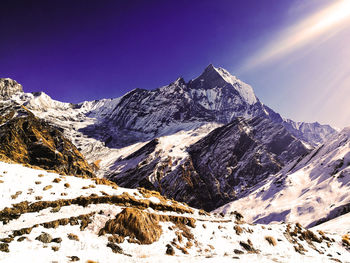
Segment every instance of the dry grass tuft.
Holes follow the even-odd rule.
[[[241,235],[239,234],[243,233],[243,229],[238,225],[235,225],[234,227],[234,231],[235,230],[237,235]]]
[[[136,239],[142,243],[140,244],[150,244],[158,240],[162,233],[162,229],[158,222],[162,221],[173,222],[176,226],[181,231],[181,238],[184,237],[191,241],[194,237],[190,230],[187,226],[194,227],[196,220],[192,218],[177,216],[159,215],[146,212],[136,208],[125,208],[122,212],[117,215],[115,219],[112,219],[106,222],[105,226],[100,230],[99,234],[102,235],[106,233],[113,234],[117,234],[123,237],[128,237],[132,239]]]
[[[277,242],[275,238],[271,236],[265,236],[265,238],[270,245],[275,246],[277,245]]]
[[[350,247],[350,237],[347,233],[346,235],[342,236],[342,241],[345,246]]]
[[[11,195],[12,200],[13,199],[16,199],[21,193],[22,195],[22,191],[18,191],[13,195]]]
[[[43,188],[44,191],[48,190],[52,188],[52,185],[48,185]]]
[[[159,217],[153,214],[147,213],[137,209],[133,208],[125,208],[122,212],[117,215],[115,219],[107,221],[105,227],[101,230],[107,233],[114,234],[118,234],[124,237],[129,236],[129,237],[138,239],[142,244],[150,244],[158,240],[162,233],[162,229],[159,223]]]
[[[301,236],[307,241],[311,242],[312,241],[319,243],[323,242],[322,241],[318,236],[317,238],[317,235],[310,230],[306,230],[306,231],[301,232]]]

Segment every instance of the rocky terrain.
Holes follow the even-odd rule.
[[[0,111],[0,159],[3,160],[39,167],[46,170],[53,170],[61,173],[83,175],[91,177],[94,173],[93,169],[87,162],[83,156],[71,142],[67,140],[59,129],[38,118],[31,112],[23,106],[12,103],[2,103]]]
[[[114,262],[119,260],[127,262],[164,262],[164,257],[170,262],[191,261],[231,262],[236,259],[245,262],[327,262],[331,261],[348,262],[350,248],[348,218],[350,203],[347,193],[349,189],[349,128],[339,133],[327,124],[296,122],[286,119],[265,105],[256,97],[252,88],[223,69],[209,65],[200,76],[187,82],[181,78],[166,86],[152,90],[136,89],[119,98],[88,101],[77,104],[58,102],[42,92],[24,93],[20,84],[10,79],[0,79],[0,239],[0,262],[16,262],[29,257],[36,262]]]
[[[296,260],[304,262],[347,262],[349,255],[349,246],[348,237],[321,231],[308,230],[298,224],[254,225],[245,223],[243,216],[237,211],[227,215],[211,214],[190,207],[185,204],[166,199],[157,193],[141,189],[130,189],[122,188],[106,180],[62,175],[12,164],[0,162],[0,197],[2,201],[0,208],[0,262],[17,262],[27,258],[34,262],[114,262],[118,261],[129,262],[174,262],[230,262],[239,260],[243,262],[292,262]]]
[[[241,176],[244,170],[242,164],[234,168],[234,159],[240,155],[240,149],[221,143],[215,150],[215,155],[223,156],[228,149],[235,150],[219,170],[217,166],[209,177],[206,171],[210,168],[205,163],[200,164],[194,153],[190,153],[191,146],[217,128],[235,122],[236,118],[253,119],[257,117],[266,119],[268,123],[279,125],[278,130],[284,127],[280,139],[278,133],[273,139],[277,142],[262,142],[266,145],[283,141],[283,137],[294,136],[303,150],[296,151],[301,155],[324,141],[337,131],[327,125],[297,123],[284,119],[277,113],[259,101],[251,87],[230,74],[226,70],[209,65],[200,76],[187,82],[181,78],[166,86],[153,90],[136,89],[119,98],[85,102],[78,104],[64,103],[53,100],[47,95],[41,92],[30,94],[19,91],[14,93],[10,99],[4,97],[4,101],[11,101],[23,105],[40,118],[63,131],[63,135],[74,144],[90,163],[95,163],[97,177],[107,177],[121,185],[131,187],[140,186],[156,190],[169,197],[181,201],[185,201],[199,208],[213,209],[239,196],[243,196],[260,180],[271,174],[276,173],[287,162],[297,157],[295,152],[286,150],[290,146],[283,144],[273,146],[284,150],[283,160],[278,160],[274,157],[268,158],[269,154],[277,155],[268,148],[262,162],[261,156],[251,163],[249,158],[254,155],[254,146],[238,161],[253,171],[247,180]],[[271,126],[254,127],[255,123],[250,120],[249,128],[266,134]],[[223,170],[232,170],[223,176],[217,174]],[[208,138],[205,142],[211,143],[214,138]],[[241,182],[233,183],[238,177]],[[231,177],[226,181],[225,176]],[[218,140],[225,141],[225,137]],[[295,140],[290,137],[290,142]]]
[[[120,159],[115,163],[115,167],[120,169],[116,174],[112,174],[108,177],[122,186],[132,188],[140,186],[154,189],[167,196],[187,203],[192,206],[210,211],[234,199],[247,195],[250,188],[265,179],[272,173],[277,173],[284,165],[298,157],[306,154],[310,151],[285,129],[283,125],[273,123],[268,118],[256,117],[248,120],[239,117],[229,124],[215,129],[198,141],[194,143],[186,149],[187,156],[180,161],[170,156],[166,159],[162,159],[162,149],[164,149],[164,142],[156,139],[146,144],[137,151]],[[155,172],[149,177],[149,171]]]
[[[281,222],[299,222],[305,226],[312,227],[347,213],[350,211],[350,198],[348,194],[350,186],[350,128],[346,128],[326,143],[302,158],[298,159],[286,166],[278,173],[270,177],[256,186],[249,195],[241,199],[225,205],[217,210],[219,212],[230,213],[231,210],[242,209],[246,210],[246,218],[248,222],[262,223]],[[350,230],[344,226],[344,231]]]

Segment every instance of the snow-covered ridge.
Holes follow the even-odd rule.
[[[243,210],[246,211],[246,217],[249,222],[263,223],[278,222],[299,222],[304,225],[311,226],[331,219],[340,215],[349,210],[350,198],[349,194],[350,188],[350,128],[346,128],[337,135],[334,135],[327,143],[319,147],[303,158],[300,158],[282,169],[280,173],[272,176],[260,184],[255,189],[250,195],[246,197],[225,205],[217,210],[219,212],[229,212],[233,209]],[[344,233],[348,230],[344,228]]]
[[[208,214],[179,203],[165,199],[161,196],[149,191],[122,188],[114,185],[101,184],[96,180],[60,175],[44,171],[27,168],[19,165],[0,162],[0,196],[2,200],[0,210],[0,262],[21,262],[29,259],[34,262],[69,262],[73,261],[88,262],[187,262],[230,262],[234,259],[243,262],[270,262],[274,261],[287,262],[328,262],[332,259],[344,262],[349,258],[349,252],[340,235],[307,231],[299,225],[253,225],[244,223],[240,214],[236,212],[224,217],[220,215]],[[115,220],[123,227],[124,231],[114,232],[114,228],[118,229],[118,225],[112,225]],[[118,202],[107,202],[113,198]],[[127,214],[131,219],[123,218]]]
[[[217,68],[213,67],[223,78],[226,82],[230,83],[249,104],[254,104],[258,101],[253,90],[251,86],[238,79],[238,78],[230,74],[229,72],[222,68]]]

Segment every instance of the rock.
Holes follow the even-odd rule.
[[[52,236],[50,234],[46,233],[43,233],[37,237],[36,236],[36,240],[41,241],[43,243],[50,243],[52,240]]]
[[[71,262],[81,261],[80,260],[80,258],[76,256],[71,256],[69,257]]]
[[[43,120],[39,119],[25,107],[11,102],[6,102],[0,109],[0,142],[0,160],[11,161],[28,165],[41,167],[46,170],[52,170],[59,173],[83,175],[90,177],[94,177],[94,172],[83,156],[73,144],[63,134],[57,127],[52,126]]]
[[[70,233],[67,235],[70,240],[72,240],[79,241],[79,237],[76,235],[72,233]]]
[[[9,249],[9,244],[5,243],[0,243],[0,251],[9,253],[10,252]]]
[[[171,256],[175,255],[175,251],[173,247],[169,244],[167,244],[166,247],[167,247],[166,252],[167,255],[173,255]]]
[[[17,93],[23,93],[22,85],[19,84],[14,80],[7,78],[0,78],[0,99],[8,99],[13,95]]]
[[[62,238],[59,237],[57,238],[52,239],[51,243],[52,242],[57,243],[61,243],[62,242]]]
[[[59,248],[58,246],[52,246],[51,249],[56,252],[60,249]]]
[[[123,253],[123,249],[118,245],[114,243],[110,242],[107,244],[107,247],[111,248],[114,253]]]

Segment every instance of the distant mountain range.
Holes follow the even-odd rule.
[[[135,89],[119,98],[88,101],[77,104],[56,101],[43,92],[25,93],[20,84],[10,79],[0,79],[0,180],[2,207],[0,211],[0,260],[17,261],[17,256],[27,251],[36,251],[38,241],[44,244],[40,251],[40,260],[89,260],[96,257],[96,251],[101,252],[112,263],[116,258],[125,261],[144,258],[139,251],[145,251],[154,258],[162,258],[166,254],[185,260],[212,258],[219,261],[231,257],[245,261],[289,261],[309,259],[314,260],[346,260],[350,246],[348,224],[350,205],[350,127],[338,132],[330,126],[317,123],[296,122],[283,117],[264,104],[256,97],[252,88],[223,69],[209,65],[200,76],[187,82],[181,78],[166,86],[153,90]],[[48,252],[48,243],[55,243]],[[81,245],[73,247],[73,240]],[[324,229],[336,234],[324,233]]]
[[[94,164],[98,163],[97,175],[106,177],[125,187],[136,187],[140,186],[159,191],[168,197],[187,202],[196,207],[211,210],[232,200],[246,196],[255,185],[280,170],[289,162],[307,153],[338,132],[330,126],[317,123],[301,123],[285,119],[261,102],[254,93],[252,87],[233,76],[224,69],[209,65],[200,76],[188,82],[181,78],[166,86],[153,90],[134,89],[120,98],[82,102],[78,104],[64,103],[52,99],[43,92],[31,93],[24,93],[18,83],[9,79],[1,79],[0,91],[3,101],[11,101],[24,106],[35,115],[63,132],[66,138],[74,144],[96,171]]]

